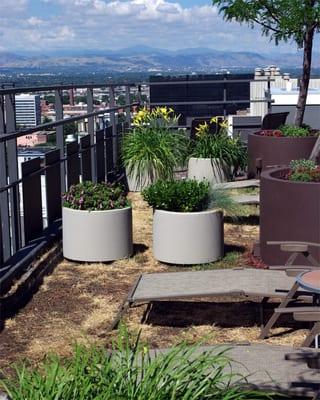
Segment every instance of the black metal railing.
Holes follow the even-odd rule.
[[[132,107],[141,104],[141,84],[130,83],[113,85],[107,84],[65,85],[17,88],[13,87],[0,88],[0,293],[6,291],[16,277],[26,269],[33,258],[52,240],[59,236],[61,231],[61,193],[80,180],[104,181],[114,179],[118,170],[119,150],[119,141],[122,133],[130,127]],[[15,103],[15,95],[22,93],[41,93],[54,91],[55,105],[55,121],[20,130],[16,130]],[[18,167],[18,156],[17,139],[32,133],[53,128],[56,135],[56,147],[45,153],[42,158],[36,157],[21,163],[21,172]],[[63,92],[71,89],[85,89],[87,101],[86,114],[64,119]],[[223,84],[223,95],[221,100],[175,101],[152,102],[150,106],[164,105],[195,104],[222,104],[224,111],[229,103],[241,104],[250,100],[236,99],[228,100],[228,80],[212,80],[210,83]],[[67,123],[87,120],[88,124],[87,135],[76,141],[65,144],[64,127]],[[98,88],[108,88],[109,108],[94,110],[94,90]],[[116,105],[116,87],[125,87],[125,106]],[[270,83],[272,79],[268,79],[265,98],[254,101],[271,104]],[[125,123],[117,123],[116,114],[121,108],[125,113]],[[138,102],[132,103],[131,97],[133,87],[138,92]],[[150,82],[150,86],[171,84],[170,82]],[[207,84],[209,81],[188,81],[188,84]],[[102,125],[98,129],[95,122],[98,116],[102,118]],[[253,81],[249,79],[239,79],[240,83]],[[172,83],[182,85],[186,83],[173,81]],[[110,116],[107,124],[105,114]]]
[[[139,102],[130,102],[131,94],[130,90],[135,84],[108,85],[109,95],[109,108],[94,110],[93,88],[107,87],[104,85],[68,85],[22,88],[7,88],[0,90],[0,293],[6,291],[15,279],[26,269],[33,257],[51,241],[61,234],[61,194],[73,184],[83,180],[91,180],[97,182],[115,179],[119,169],[119,141],[122,135],[130,126],[132,107],[138,106]],[[16,131],[15,102],[15,95],[21,93],[47,92],[55,90],[55,121]],[[53,128],[56,132],[56,146],[39,157],[35,157],[21,163],[21,168],[18,168],[18,154],[17,139],[32,133]],[[87,90],[87,109],[85,114],[63,119],[63,91],[80,87]],[[77,141],[65,144],[64,135],[64,125],[86,119],[88,123],[87,134]],[[122,106],[115,104],[115,90],[117,86],[125,87],[126,104]],[[125,122],[117,123],[116,112],[123,109],[125,113]],[[102,123],[98,128],[95,120],[99,116]],[[141,97],[140,87],[138,88],[139,99]],[[106,114],[110,116],[107,124]]]

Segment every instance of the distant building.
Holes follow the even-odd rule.
[[[20,94],[22,95],[16,95],[15,98],[16,123],[18,127],[33,127],[39,125],[41,122],[40,95]]]
[[[32,147],[45,144],[47,143],[47,134],[46,132],[42,133],[38,132],[40,133],[34,133],[30,134],[17,138],[17,145],[23,147]]]
[[[203,75],[163,76],[156,75],[150,77],[150,106],[167,105],[173,108],[176,114],[181,115],[179,122],[180,125],[190,125],[191,121],[194,117],[208,117],[235,114],[240,110],[246,110],[250,105],[250,81],[255,76],[252,74],[234,74],[222,73],[224,74]]]

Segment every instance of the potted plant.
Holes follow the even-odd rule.
[[[188,179],[205,180],[212,184],[224,182],[231,180],[239,168],[246,168],[247,161],[246,150],[244,145],[241,141],[239,137],[234,138],[228,135],[226,121],[219,122],[216,117],[211,119],[211,122],[215,123],[215,132],[211,131],[211,125],[206,122],[200,124],[196,130],[195,138],[191,140],[191,146],[190,157],[188,163]]]
[[[262,130],[248,135],[248,177],[251,178],[255,177],[263,170],[275,166],[288,166],[291,160],[308,158],[309,157],[316,142],[319,132],[307,126],[299,127],[292,125],[284,125],[276,130]]]
[[[291,162],[288,167],[276,168],[264,171],[261,175],[260,202],[260,248],[261,256],[264,262],[269,265],[281,265],[286,261],[287,255],[280,250],[278,246],[273,246],[267,245],[267,241],[298,241],[320,243],[320,166],[309,160],[296,160]],[[320,262],[320,247],[312,249],[312,256]],[[296,262],[301,265],[306,261],[299,257]]]
[[[132,210],[122,186],[106,183],[95,183],[87,181],[72,186],[63,196],[63,253],[66,258],[77,261],[96,262],[102,262],[115,260],[128,257],[132,254],[133,247],[132,240]]]
[[[176,125],[178,118],[171,109],[164,107],[159,107],[151,111],[146,109],[140,110],[133,120],[134,129],[123,136],[121,151],[122,162],[126,170],[128,186],[130,191],[139,191],[157,179],[172,179],[175,167],[183,163],[186,154],[187,144],[187,140],[184,133],[177,129],[171,129]]]
[[[198,182],[194,180],[166,181],[159,180],[148,187],[142,192],[143,199],[154,208],[153,221],[153,247],[154,257],[159,261],[176,264],[198,264],[211,262],[223,257],[224,251],[223,214],[220,207],[231,209],[232,202],[225,192],[217,190],[210,194],[209,182]]]

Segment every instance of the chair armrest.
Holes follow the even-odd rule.
[[[282,251],[287,252],[297,252],[302,253],[308,251],[309,247],[320,247],[320,243],[293,241],[267,241],[267,245],[279,245]]]
[[[280,314],[290,313],[297,314],[301,314],[317,316],[317,318],[320,318],[320,311],[319,307],[315,306],[302,306],[300,307],[292,307],[276,308],[274,311],[275,313]]]

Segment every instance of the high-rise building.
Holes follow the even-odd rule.
[[[33,127],[39,125],[41,122],[41,117],[40,96],[38,95],[23,94],[15,96],[15,103],[16,119],[17,127]]]
[[[173,108],[176,114],[180,115],[179,124],[185,124],[189,125],[190,120],[196,117],[226,116],[230,114],[235,114],[240,110],[246,110],[250,105],[250,80],[253,79],[253,74],[226,74],[169,76],[150,76],[150,106],[168,105]]]

